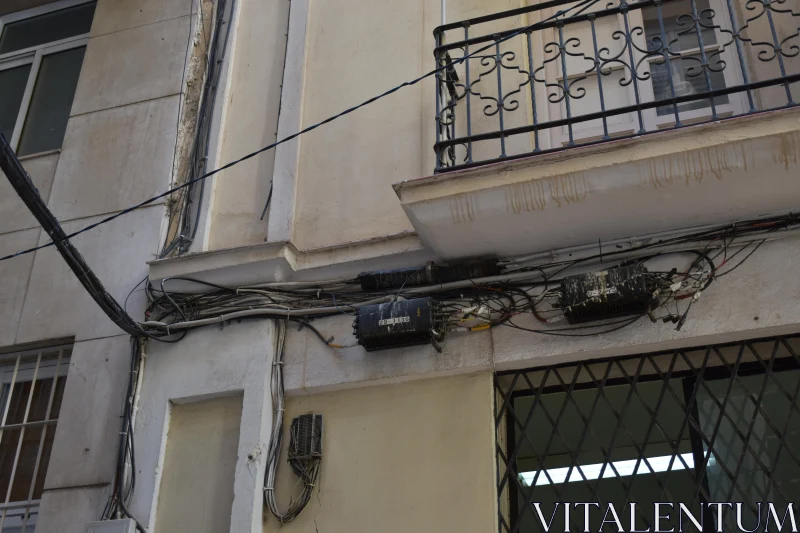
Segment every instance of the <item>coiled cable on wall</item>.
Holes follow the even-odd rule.
[[[310,499],[319,474],[321,457],[314,457],[303,461],[291,460],[292,471],[299,477],[303,484],[301,494],[291,502],[285,511],[281,511],[277,504],[275,496],[275,484],[280,456],[283,436],[284,404],[284,398],[285,392],[283,378],[283,372],[286,334],[286,322],[282,320],[275,320],[274,349],[275,358],[273,362],[271,377],[271,387],[273,411],[273,423],[266,465],[264,489],[264,503],[281,524],[289,523],[299,516],[306,507]]]

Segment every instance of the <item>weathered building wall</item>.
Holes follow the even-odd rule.
[[[333,349],[323,344],[309,330],[288,330],[286,357],[286,387],[289,394],[296,395],[439,376],[455,375],[482,370],[502,370],[537,366],[732,341],[800,331],[800,307],[796,302],[800,289],[800,240],[795,238],[764,243],[740,268],[712,284],[693,307],[683,328],[676,332],[674,324],[652,323],[646,316],[627,328],[603,335],[580,337],[560,337],[540,335],[502,326],[484,332],[454,333],[448,337],[441,355],[429,346],[392,349],[375,354],[366,352],[360,347]],[[315,325],[326,337],[334,334],[337,343],[349,344],[355,341],[351,334],[352,316],[343,316],[315,321]],[[526,328],[539,329],[537,321],[529,314],[514,317],[514,323]],[[687,263],[689,257],[674,256],[659,263],[664,270]]]
[[[216,435],[209,439],[222,438],[225,448],[235,441],[236,450],[211,472],[197,474],[211,484],[214,476],[232,480],[232,487],[214,487],[220,499],[228,499],[229,527],[223,530],[232,533],[250,533],[261,524],[265,462],[272,421],[272,412],[269,382],[273,358],[273,324],[257,320],[227,325],[224,329],[204,328],[193,332],[177,344],[150,343],[135,426],[136,438],[137,489],[128,508],[141,523],[155,531],[176,531],[180,510],[189,512],[194,504],[193,495],[203,498],[208,496],[207,487],[200,488],[193,483],[176,484],[176,480],[164,481],[164,477],[173,475],[168,449],[174,406],[197,405],[196,422]],[[236,419],[227,421],[223,427],[214,427],[217,415],[203,410],[202,401],[229,396],[242,397],[238,415],[230,411],[227,416]],[[182,459],[190,462],[211,452],[202,439],[181,439]],[[222,507],[214,510],[214,523],[221,518]],[[179,527],[190,526],[199,522],[187,519]],[[179,462],[178,471],[188,468],[188,463]],[[177,509],[165,509],[173,503],[181,504]]]
[[[280,215],[292,217],[294,226],[287,237],[302,251],[409,232],[413,229],[390,191],[390,183],[430,174],[434,165],[434,85],[430,79],[370,105],[369,110],[349,115],[306,135],[297,143],[300,156],[275,169],[275,179],[289,182],[285,189],[290,197]],[[298,81],[282,102],[298,111],[299,119],[285,133],[293,133],[434,68],[432,51],[434,47],[433,30],[441,21],[440,2],[429,0],[399,3],[386,0],[365,4],[357,0],[338,0],[334,2],[312,1],[294,3],[307,6],[307,13],[298,16],[306,34],[300,47],[287,55],[287,73],[299,70]],[[448,21],[520,7],[521,3],[514,0],[498,0],[487,3],[471,1],[448,2]]]
[[[800,320],[796,297],[800,292],[800,246],[789,240],[765,244],[746,264],[705,293],[680,333],[671,325],[645,323],[597,338],[565,339],[537,336],[501,327],[488,332],[451,336],[442,355],[425,346],[368,355],[359,347],[335,351],[306,331],[289,331],[286,362],[287,418],[313,410],[327,417],[322,487],[291,531],[418,531],[436,528],[457,531],[491,531],[496,523],[490,371],[795,331]],[[374,268],[377,255],[397,266],[419,263],[434,256],[416,237],[388,240],[384,237],[415,231],[390,184],[430,174],[434,165],[434,86],[430,79],[303,137],[279,166],[280,152],[268,152],[209,181],[201,249],[213,250],[288,239],[300,251],[372,240],[367,248],[344,247],[299,257],[292,265],[313,278],[333,263],[343,271]],[[68,232],[163,191],[169,182],[183,91],[183,71],[195,13],[191,0],[100,0],[63,150],[25,158],[25,166]],[[281,92],[289,1],[240,0],[237,8],[209,169],[274,141],[279,121],[288,135],[432,68],[433,28],[440,23],[439,1],[389,2],[293,0],[291,17],[303,31],[285,66],[292,87]],[[85,522],[100,515],[112,479],[118,419],[129,349],[128,338],[106,320],[52,248],[0,263],[0,347],[74,336],[76,342],[37,532],[82,533]],[[241,416],[217,430],[237,439],[235,460],[220,466],[220,476],[233,475],[230,532],[256,531],[262,526],[261,487],[271,413],[268,391],[272,340],[269,322],[254,321],[194,331],[178,345],[150,345],[137,428],[139,483],[131,509],[147,526],[170,527],[179,520],[165,509],[176,490],[161,476],[169,464],[170,405],[241,393]],[[113,295],[121,302],[148,271],[145,262],[158,254],[165,207],[158,203],[76,238],[75,244]],[[46,238],[0,179],[0,256],[44,242]],[[674,220],[699,209],[680,207],[663,183],[678,176],[647,172],[674,157],[663,150],[647,154],[660,163],[641,165],[637,193],[655,196],[674,208]],[[791,135],[767,182],[785,186],[787,204],[800,198],[789,173],[796,170],[797,150]],[[521,1],[448,1],[448,21],[519,7]],[[507,173],[436,184],[443,196],[493,186],[511,188]],[[559,163],[562,172],[628,165],[607,154],[579,161],[568,154]],[[323,333],[348,341],[352,317],[344,316],[317,322]],[[736,219],[748,197],[723,188],[710,166],[705,180],[734,201],[725,216]],[[504,219],[496,224],[532,232],[520,246],[531,246],[544,231],[533,219]],[[465,251],[468,244],[493,242],[475,222],[469,240],[454,233],[441,241]],[[133,317],[142,317],[144,293],[134,291],[127,306]],[[627,237],[641,230],[634,221],[616,225],[612,237]],[[761,177],[745,159],[731,165],[740,177]],[[274,178],[273,213],[258,221]],[[198,425],[213,424],[216,416],[199,414]],[[553,167],[525,179],[551,178]],[[581,223],[579,209],[572,218],[589,233],[597,229]],[[643,145],[633,146],[631,159],[642,158]],[[285,275],[254,265],[258,275]],[[283,489],[294,483],[288,475],[280,477]],[[275,531],[275,521],[267,517],[265,531]],[[452,215],[436,206],[428,213]],[[296,122],[283,123],[290,110]]]
[[[323,454],[319,483],[308,507],[297,520],[281,527],[275,518],[267,513],[264,533],[279,531],[293,532],[337,531],[403,533],[414,531],[448,531],[466,533],[487,533],[496,528],[493,404],[492,376],[487,372],[473,375],[294,397],[286,403],[286,441],[288,444],[288,421],[301,414],[312,412],[324,415]],[[285,508],[296,480],[286,464],[284,451],[277,481],[278,504]]]
[[[63,145],[58,151],[26,157],[23,163],[46,201],[67,232],[79,229],[164,190],[169,185],[183,85],[183,72],[194,12],[193,0],[99,0]],[[75,338],[63,403],[36,528],[39,533],[83,533],[86,521],[97,520],[106,502],[115,467],[120,415],[130,354],[129,338],[105,317],[52,247],[0,263],[0,344],[3,348],[62,338]],[[111,294],[121,303],[147,272],[146,262],[158,252],[164,210],[158,202],[74,239],[74,243]],[[0,175],[0,256],[48,242],[46,235]],[[130,313],[140,318],[145,304],[143,292],[134,292],[127,305]],[[23,2],[22,9],[36,3]]]
[[[796,111],[672,132],[539,159],[522,170],[498,166],[430,180],[429,186],[399,185],[400,202],[390,191],[391,184],[431,174],[434,164],[434,86],[430,78],[277,148],[273,161],[270,152],[216,178],[208,254],[167,261],[153,269],[176,277],[184,266],[204,279],[224,284],[346,276],[374,268],[416,264],[432,257],[524,253],[595,241],[601,229],[603,238],[630,238],[650,231],[731,220],[783,209],[800,199],[795,173]],[[485,466],[464,462],[456,473],[437,447],[451,438],[432,431],[451,404],[470,411],[476,396],[465,396],[467,388],[444,385],[478,379],[467,375],[494,370],[628,354],[796,331],[800,316],[793,300],[780,295],[800,294],[797,239],[765,243],[749,261],[704,293],[682,330],[644,319],[627,329],[597,337],[575,338],[548,337],[501,327],[486,332],[451,335],[441,355],[429,347],[414,347],[369,354],[359,347],[333,350],[308,331],[289,328],[286,353],[287,427],[292,416],[315,410],[327,416],[321,489],[299,520],[285,527],[294,531],[427,530],[435,523],[445,530],[493,530],[495,496],[490,475],[481,495],[456,492],[458,504],[447,498],[466,484],[442,480]],[[292,0],[278,139],[296,132],[432,68],[433,30],[440,22],[440,3],[427,0],[403,5],[387,2]],[[222,136],[224,163],[250,151],[230,141],[244,122],[260,137],[266,110],[228,97]],[[519,7],[523,2],[448,2],[447,20],[453,21]],[[458,438],[457,453],[475,446],[491,462],[492,425],[491,416]],[[315,321],[323,336],[350,345],[351,315]],[[574,184],[592,175],[592,198],[613,198],[620,183],[626,190],[614,202],[587,208],[586,192]],[[238,20],[237,55],[264,48],[249,38],[247,21]],[[271,164],[274,192],[267,230],[256,219],[267,195]],[[441,232],[436,239],[422,233],[408,204],[419,204],[429,226]],[[230,92],[252,90],[234,62]],[[492,188],[498,193],[478,210],[466,198]],[[534,16],[508,19],[498,29],[532,23]],[[221,333],[209,328],[193,334],[214,342]],[[288,489],[293,482],[282,459],[281,487]],[[534,318],[522,315],[514,320],[521,326],[536,328]],[[708,219],[702,203],[712,196],[717,205]],[[184,353],[180,346],[158,351],[168,358]],[[236,333],[234,343],[250,346],[254,338]],[[149,429],[141,438],[160,443],[161,434]],[[651,204],[669,213],[647,219]],[[278,529],[267,515],[265,532]],[[265,55],[265,64],[274,66],[275,56]],[[246,117],[240,114],[254,109],[262,113]],[[221,252],[232,246],[243,246],[239,251]],[[422,478],[421,466],[434,470]],[[269,244],[258,244],[266,231]]]
[[[234,470],[237,459],[238,443],[242,410],[242,394],[186,404],[175,404],[170,407],[170,423],[166,438],[166,445],[161,482],[155,532],[172,533],[218,533],[230,530],[234,485]]]
[[[226,79],[224,83],[225,95],[217,104],[221,125],[217,138],[218,150],[211,153],[209,159],[209,170],[225,164],[275,141],[277,134],[289,10],[293,3],[286,0],[257,1],[253,0],[239,0],[234,18],[234,30],[230,37]],[[192,250],[228,248],[265,242],[267,235],[267,217],[260,218],[270,192],[275,151],[271,150],[218,175],[205,186],[211,206],[211,224],[207,227],[204,245]]]

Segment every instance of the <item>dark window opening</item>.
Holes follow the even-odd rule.
[[[89,2],[31,17],[6,20],[0,26],[0,114],[0,134],[4,135],[18,155],[23,156],[55,150],[62,147],[85,53],[88,34],[91,28],[96,2]]]
[[[4,27],[0,39],[0,55],[22,50],[49,43],[89,33],[93,19],[96,6],[96,2],[91,2],[10,23]]]
[[[85,46],[50,55],[43,58],[17,152],[24,155],[57,149],[62,146],[84,56]]]
[[[590,511],[589,531],[617,531],[613,523],[600,524],[608,504],[613,504],[626,531],[631,527],[630,504],[636,502],[634,517],[636,529],[654,528],[654,502],[683,503],[692,515],[703,523],[703,531],[715,531],[717,516],[708,502],[741,502],[744,527],[753,528],[758,522],[758,503],[772,502],[782,514],[800,487],[800,335],[734,344],[504,373],[496,375],[497,408],[499,531],[524,533],[544,531],[533,503],[538,503],[545,519],[555,516],[552,531],[564,531],[563,503],[595,502],[600,506]],[[583,507],[571,510],[570,530],[584,531]],[[725,530],[738,531],[736,511],[722,512]],[[678,513],[671,511],[669,521],[662,520],[661,529],[678,528]]]
[[[17,533],[34,531],[38,515],[38,511],[52,450],[66,382],[70,351],[68,345],[43,350],[0,356],[0,530],[4,533]]]

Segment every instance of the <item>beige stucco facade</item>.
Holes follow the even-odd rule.
[[[167,435],[162,478],[159,492],[162,496],[156,517],[157,531],[195,533],[225,531],[230,529],[230,511],[233,501],[234,475],[242,410],[242,395],[236,395],[198,402],[170,405],[170,423]],[[186,513],[187,507],[194,512]]]
[[[286,410],[287,419],[309,412],[323,413],[325,426],[324,458],[318,491],[303,515],[295,522],[282,526],[270,515],[265,518],[264,531],[312,532],[317,530],[406,532],[436,529],[466,532],[493,531],[496,519],[495,476],[492,452],[494,443],[492,376],[487,372],[465,376],[423,380],[385,386],[370,387],[290,398]],[[285,467],[278,474],[279,504],[286,506],[295,482]]]
[[[230,82],[225,89],[227,106],[222,109],[220,119],[222,126],[220,142],[209,169],[226,163],[276,141],[281,97],[281,88],[290,2],[241,2],[238,7],[236,33],[231,47],[227,66]],[[202,250],[235,247],[264,241],[267,231],[266,219],[259,220],[271,186],[275,154],[271,151],[231,169],[214,181],[209,200],[212,221],[205,229]]]
[[[392,184],[418,180],[431,175],[434,167],[434,84],[430,78],[371,105],[368,112],[352,114],[276,149],[277,167],[268,152],[262,160],[262,181],[282,193],[274,197],[268,225],[259,235],[243,241],[241,236],[252,231],[252,223],[244,219],[238,227],[218,211],[212,218],[212,225],[236,228],[234,239],[212,241],[206,249],[224,249],[246,244],[288,241],[302,253],[344,246],[369,248],[372,241],[424,232],[402,196],[400,203],[390,190]],[[435,68],[433,29],[441,23],[440,2],[427,1],[401,5],[383,1],[366,6],[356,0],[331,3],[309,1],[293,3],[284,77],[288,86],[280,104],[283,111],[278,137],[284,137],[357,104],[404,81],[415,78]],[[715,135],[707,141],[705,128],[680,134],[682,144],[656,139],[636,151],[615,149],[614,165],[645,159],[657,166],[662,155],[681,153],[689,147],[718,145],[730,142]],[[447,22],[523,7],[527,2],[456,2],[447,2]],[[573,165],[574,154],[564,153],[556,169],[548,158],[537,176],[563,176],[607,165],[607,156],[579,154],[581,161]],[[751,82],[779,76],[777,61],[760,61],[755,47],[743,51]],[[468,181],[474,183],[487,177],[516,184],[515,177],[504,178],[505,169],[490,168],[475,173],[476,178],[448,179],[438,189],[453,187],[450,191],[455,198]],[[252,202],[253,189],[217,180],[217,190],[241,202]],[[551,12],[547,11],[491,23],[491,30],[498,31],[530,24]],[[762,108],[786,95],[783,86],[753,90],[755,105]],[[756,41],[771,41],[772,37],[765,16],[748,22],[748,37]],[[232,103],[223,128],[237,130],[242,121],[252,120],[252,106],[237,111]],[[522,97],[519,112],[508,116],[506,128],[523,125],[533,103]],[[775,21],[777,38],[791,46],[794,30],[787,17]],[[800,61],[792,55],[783,61],[786,75],[800,73]],[[733,3],[739,20],[748,20],[754,13],[741,2]],[[471,201],[468,197],[453,201],[446,211],[459,210],[465,213]],[[532,150],[532,139],[509,138],[508,142],[524,151]],[[232,87],[251,81],[252,73],[231,75]],[[740,126],[746,137],[760,137],[761,127]],[[474,127],[479,130],[491,128],[488,117],[477,117]],[[525,193],[510,191],[511,203],[526,203]],[[648,169],[631,168],[645,182]],[[330,20],[337,20],[338,31],[332,31]],[[267,188],[260,192],[266,202]],[[546,93],[537,98],[546,103]],[[524,58],[524,50],[513,50]],[[291,42],[293,29],[298,40]]]
[[[798,113],[780,112],[458,172],[434,175],[434,83],[429,79],[283,145],[238,168],[214,177],[214,204],[206,221],[209,238],[193,255],[150,263],[152,280],[185,275],[224,285],[347,277],[365,270],[406,266],[443,258],[544,253],[563,247],[723,221],[792,208],[800,197],[797,163]],[[326,417],[321,482],[304,515],[284,527],[264,511],[263,531],[495,531],[498,510],[494,484],[492,371],[651,351],[797,330],[800,319],[793,301],[779,296],[799,290],[786,274],[796,266],[797,243],[787,241],[764,244],[759,257],[728,278],[729,290],[707,295],[705,313],[679,332],[667,324],[644,324],[598,338],[564,339],[532,336],[507,328],[451,337],[440,355],[429,347],[404,348],[371,355],[358,348],[330,349],[307,330],[288,332],[285,370],[286,418],[314,411]],[[242,137],[241,124],[249,124],[263,143],[281,139],[433,68],[433,30],[441,21],[440,2],[412,3],[293,0],[288,12],[276,10],[288,28],[278,114],[268,99],[244,102],[228,97],[220,124],[222,163],[250,150],[249,136]],[[447,2],[448,22],[523,6],[524,2]],[[234,65],[228,79],[229,91],[273,91],[259,77]],[[236,54],[264,53],[263,41],[249,19],[240,22]],[[352,345],[351,316],[316,321],[323,334]],[[277,487],[284,505],[293,480],[282,458]],[[527,15],[496,24],[497,31],[536,21]],[[254,221],[271,189],[273,198],[263,222]],[[515,139],[519,150],[530,150],[530,139]],[[759,90],[756,97],[768,100],[774,89]],[[753,72],[757,80],[775,75],[762,70]],[[525,317],[518,324],[535,328],[535,320]],[[272,65],[276,57],[268,54],[261,63]],[[523,109],[531,110],[531,100],[522,100]]]

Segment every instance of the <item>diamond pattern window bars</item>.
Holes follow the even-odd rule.
[[[609,504],[634,516],[620,517],[626,529],[635,522],[636,530],[653,529],[653,502],[682,503],[702,524],[703,531],[715,531],[718,516],[709,502],[743,502],[741,516],[745,528],[753,529],[766,512],[757,505],[772,501],[781,515],[800,490],[800,334],[706,347],[500,373],[496,374],[496,448],[499,524],[500,533],[544,531],[535,504],[547,521],[554,516],[555,503],[596,502],[600,506],[585,526],[600,532],[603,511]],[[584,531],[584,511],[576,508],[568,519],[572,531]],[[736,511],[721,513],[725,531],[739,531]],[[566,519],[560,509],[553,531],[563,531]],[[603,531],[617,531],[613,523],[605,523]],[[672,525],[678,526],[674,512]]]

